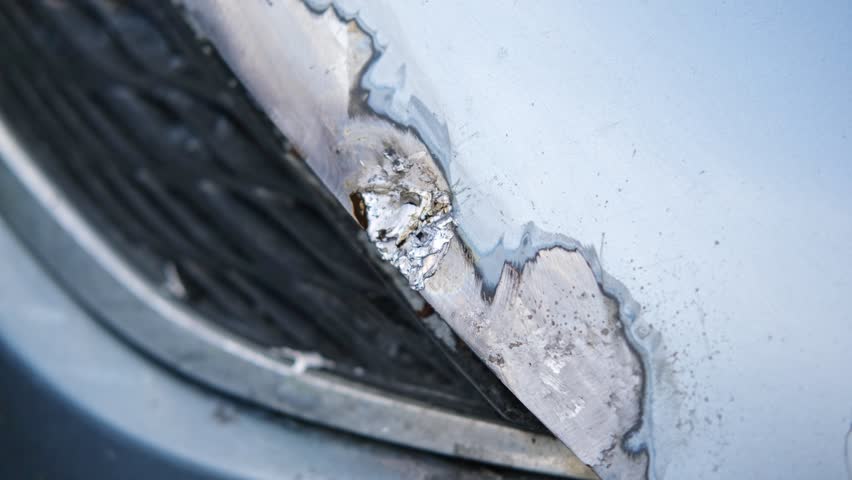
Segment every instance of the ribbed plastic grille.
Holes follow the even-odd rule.
[[[442,346],[371,258],[357,226],[324,191],[285,138],[281,138],[258,110],[209,45],[203,44],[180,19],[177,11],[167,2],[66,1],[0,2],[0,38],[3,63],[0,81],[0,109],[52,178],[83,213],[166,294],[195,308],[209,320],[266,348],[282,347],[317,352],[334,362],[332,372],[400,395],[482,417],[507,420],[525,428],[540,429],[536,421],[459,340],[456,353]]]

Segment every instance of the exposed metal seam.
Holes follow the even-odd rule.
[[[347,66],[349,73],[320,87],[325,78],[298,68],[289,72],[293,77],[290,92],[279,91],[263,68],[237,57],[228,59],[279,128],[298,145],[311,166],[337,198],[362,223],[383,258],[393,263],[448,323],[540,419],[603,478],[648,478],[651,450],[646,432],[636,433],[648,423],[651,371],[646,339],[636,333],[639,307],[621,283],[604,272],[593,249],[565,236],[543,233],[530,226],[520,248],[512,252],[497,248],[489,254],[477,255],[465,242],[463,224],[456,228],[452,213],[452,190],[435,159],[448,163],[419,141],[430,136],[377,114],[352,117],[352,112],[372,112],[365,98],[352,95],[360,89],[372,94],[362,80],[382,55],[374,34],[355,13],[347,16],[333,3],[304,1],[270,4],[282,18],[299,27],[320,56]],[[267,53],[256,39],[252,45],[239,44],[260,54],[290,53],[284,47],[271,47]],[[308,114],[289,123],[279,112],[300,109]],[[315,16],[307,20],[297,10],[303,6]],[[322,137],[304,129],[314,122]],[[239,41],[217,32],[220,40]],[[264,19],[260,13],[250,21],[262,23]],[[228,27],[227,20],[218,19],[216,25]],[[267,59],[270,65],[280,59],[274,56]],[[305,58],[297,57],[294,63],[305,64]],[[340,22],[348,25],[344,34]]]

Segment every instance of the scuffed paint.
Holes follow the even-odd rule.
[[[604,479],[641,479],[649,476],[649,438],[637,434],[643,424],[643,403],[649,398],[646,377],[651,366],[634,332],[638,307],[623,285],[604,272],[593,249],[565,236],[545,233],[530,225],[520,248],[511,251],[499,246],[486,255],[478,254],[464,238],[464,224],[453,219],[454,192],[437,162],[447,169],[451,145],[443,144],[437,115],[428,116],[431,127],[404,129],[407,120],[372,114],[378,91],[365,80],[382,53],[380,40],[354,15],[312,1],[310,9],[295,1],[275,5],[261,17],[239,17],[254,28],[282,28],[308,39],[305,52],[279,48],[259,69],[256,62],[263,59],[263,45],[221,42],[217,45],[242,80],[339,201],[362,224],[384,259],[394,264],[430,304],[536,416]],[[201,28],[227,40],[237,17],[253,12],[216,2],[204,5],[207,25]],[[411,97],[414,112],[430,111],[425,102]],[[280,77],[265,71],[272,64]]]

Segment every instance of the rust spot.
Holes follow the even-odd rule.
[[[434,308],[428,303],[424,301],[424,306],[416,312],[417,316],[420,318],[425,318],[434,314],[435,312]]]
[[[368,221],[366,213],[366,205],[363,198],[359,192],[354,192],[350,194],[350,199],[352,203],[353,209],[353,214],[356,220],[363,229],[367,229],[368,225]]]

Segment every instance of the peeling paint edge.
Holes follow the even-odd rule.
[[[639,359],[642,372],[642,401],[639,412],[639,421],[621,439],[622,449],[631,454],[638,455],[644,452],[649,456],[648,468],[649,478],[653,478],[654,452],[651,425],[652,384],[656,380],[650,360],[652,345],[643,343],[635,330],[641,306],[633,298],[625,285],[603,270],[594,247],[585,245],[573,238],[560,234],[544,232],[532,223],[526,223],[518,249],[505,249],[502,238],[488,253],[477,255],[472,264],[476,273],[482,281],[484,298],[493,297],[503,266],[507,265],[521,272],[526,264],[535,259],[539,252],[553,248],[579,253],[590,267],[601,290],[616,302],[628,345]],[[370,39],[372,47],[371,57],[358,74],[358,86],[370,95],[370,87],[365,85],[365,77],[386,50],[377,40],[377,31],[368,27],[357,12],[345,13],[335,2],[328,0],[302,0],[306,7],[315,14],[323,14],[329,7],[342,22],[354,22]],[[429,150],[445,177],[449,178],[446,169],[448,163],[423,137],[416,126],[405,125],[383,113],[377,112],[366,103],[358,106],[387,121],[397,127],[414,134]],[[457,226],[456,231],[464,248],[470,252],[476,252],[461,226]],[[367,100],[363,95],[351,95],[350,102]],[[649,334],[644,337],[654,340],[656,336]]]
[[[445,179],[450,183],[451,177],[449,173],[450,155],[450,145],[449,134],[446,124],[442,124],[420,99],[414,96],[410,99],[417,104],[418,111],[426,110],[432,117],[429,123],[436,126],[428,130],[444,129],[444,137],[441,142],[422,133],[426,126],[415,123],[407,124],[393,117],[385,111],[380,111],[370,105],[369,101],[379,89],[393,91],[391,87],[370,84],[368,80],[371,71],[386,51],[386,47],[377,40],[378,32],[367,25],[357,12],[344,12],[334,0],[299,0],[313,14],[320,16],[330,9],[335,16],[343,23],[354,22],[361,31],[370,39],[371,55],[357,74],[356,91],[350,91],[350,103],[349,108],[350,114],[356,113],[360,114],[365,113],[386,121],[403,132],[412,134],[426,147]]]
[[[503,238],[488,253],[477,255],[471,263],[482,284],[482,297],[487,300],[493,298],[504,266],[508,266],[520,273],[545,250],[559,249],[580,254],[591,270],[601,291],[616,303],[620,320],[624,326],[625,338],[630,349],[639,358],[642,371],[642,401],[639,412],[639,421],[620,439],[623,451],[633,455],[647,454],[649,458],[647,476],[652,480],[656,477],[654,470],[655,453],[652,432],[653,421],[651,407],[653,400],[653,386],[657,380],[651,360],[659,342],[659,334],[653,331],[639,319],[641,306],[632,296],[624,284],[604,270],[594,246],[586,245],[566,235],[544,231],[529,221],[524,227],[518,247],[506,249]],[[468,248],[469,243],[463,229],[459,228],[457,232],[463,245]]]
[[[639,421],[620,438],[620,447],[630,455],[648,454],[646,477],[652,480],[656,479],[652,413],[653,395],[653,386],[657,380],[651,360],[660,343],[659,333],[651,330],[650,326],[640,320],[641,306],[632,296],[624,284],[604,270],[594,247],[582,243],[566,235],[542,231],[532,222],[525,224],[519,247],[506,249],[502,239],[487,253],[479,253],[468,238],[462,225],[457,225],[455,229],[463,247],[469,254],[474,271],[481,281],[483,299],[493,297],[503,266],[509,266],[520,273],[528,263],[532,262],[541,251],[557,248],[580,254],[591,270],[602,292],[615,302],[618,308],[618,316],[624,327],[626,343],[638,359],[642,371],[641,402],[639,406]],[[361,91],[359,95],[350,95],[350,110],[365,111],[388,122],[403,131],[411,133],[425,146],[436,162],[436,166],[452,186],[448,172],[449,159],[445,149],[436,148],[435,143],[424,137],[417,125],[408,125],[370,106],[369,97],[378,86],[369,86],[366,81],[371,71],[387,49],[377,41],[378,32],[367,25],[360,16],[360,12],[345,12],[334,0],[301,0],[313,14],[322,15],[330,8],[342,23],[354,22],[370,39],[372,50],[370,58],[358,73],[356,84]],[[451,201],[455,204],[456,196],[451,194]],[[412,101],[419,100],[412,95]]]

